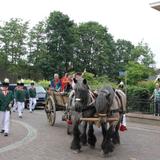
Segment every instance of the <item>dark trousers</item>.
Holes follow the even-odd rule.
[[[157,117],[158,113],[160,116],[160,102],[155,102],[155,114]]]

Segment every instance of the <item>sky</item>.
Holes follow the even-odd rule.
[[[150,3],[158,1],[159,0],[0,0],[0,21],[7,21],[11,18],[20,18],[26,21],[30,21],[31,26],[35,25],[35,24],[49,16],[50,12],[56,11],[60,11],[64,14],[67,14],[74,22],[78,24],[84,22],[95,21],[108,28],[109,33],[114,37],[114,40],[120,39],[124,39],[130,41],[135,45],[142,41],[148,44],[152,51],[154,55],[154,59],[156,62],[156,67],[160,69],[160,12],[150,7]]]

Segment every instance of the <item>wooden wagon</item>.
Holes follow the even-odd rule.
[[[49,124],[52,126],[54,126],[56,119],[56,111],[63,111],[66,113],[62,116],[62,120],[64,121],[67,121],[67,133],[70,134],[71,134],[72,130],[71,123],[71,112],[68,108],[69,99],[69,95],[66,93],[58,92],[54,91],[50,91],[49,95],[47,97],[45,105],[45,110]]]

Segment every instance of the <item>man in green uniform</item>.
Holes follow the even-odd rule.
[[[23,110],[25,106],[26,93],[26,90],[24,90],[24,83],[22,79],[20,85],[15,91],[15,98],[17,103],[18,111],[19,118],[23,118],[22,117]]]
[[[13,100],[14,99],[13,92],[8,90],[9,84],[9,79],[6,78],[2,84],[2,87],[0,89],[0,115],[1,125],[1,129],[0,133],[4,133],[4,136],[8,136],[9,131],[10,127],[10,111],[12,106]]]
[[[29,106],[30,112],[31,114],[33,110],[34,111],[37,101],[36,103],[36,89],[34,85],[34,83],[32,80],[31,85],[31,86],[29,90]]]
[[[17,81],[17,85],[14,90],[14,101],[13,108],[13,112],[16,112],[18,109],[16,100],[15,95],[16,91],[20,86],[21,81]]]

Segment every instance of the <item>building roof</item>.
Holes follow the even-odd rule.
[[[150,6],[155,9],[159,11],[160,11],[160,1],[157,2],[151,3],[150,2]]]

